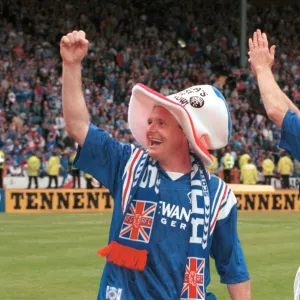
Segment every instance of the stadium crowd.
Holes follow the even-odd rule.
[[[93,124],[106,129],[114,137],[123,142],[135,142],[127,125],[127,111],[132,87],[139,82],[147,85],[165,95],[170,95],[195,84],[212,84],[222,92],[229,104],[233,125],[232,139],[228,147],[215,152],[216,166],[213,172],[226,168],[224,161],[227,154],[232,155],[234,166],[241,169],[239,160],[243,154],[248,154],[256,168],[264,174],[263,161],[268,158],[274,162],[273,174],[280,173],[279,158],[286,154],[279,149],[280,131],[266,116],[260,98],[256,81],[249,69],[240,67],[239,37],[240,33],[240,10],[235,1],[172,1],[166,0],[157,2],[128,0],[104,2],[80,0],[76,5],[61,1],[45,1],[42,6],[35,0],[12,0],[0,2],[0,148],[5,154],[4,164],[8,176],[28,174],[27,160],[33,153],[41,160],[38,175],[47,175],[47,162],[54,154],[60,158],[61,173],[68,169],[68,159],[77,147],[64,129],[61,98],[61,61],[59,53],[59,42],[62,35],[74,29],[81,29],[85,31],[90,42],[88,54],[83,63],[83,91]],[[299,33],[300,17],[295,8],[289,5],[283,6],[257,7],[248,3],[248,14],[247,29],[250,34],[258,27],[269,33],[271,44],[277,45],[276,61],[274,72],[277,81],[291,99],[300,107],[300,60]],[[299,163],[291,158],[294,162],[288,172],[299,175]]]

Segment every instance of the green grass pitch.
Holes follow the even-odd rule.
[[[99,282],[105,260],[97,256],[96,251],[106,244],[111,214],[107,213],[80,213],[8,214],[0,214],[0,300],[39,300],[43,299],[52,300],[75,300],[96,299]],[[293,283],[296,271],[300,264],[300,213],[245,213],[239,212],[239,233],[246,257],[252,281],[252,300],[289,300],[293,299]],[[215,293],[220,300],[229,299],[228,293],[225,285],[221,285],[212,261],[212,281],[208,289]]]

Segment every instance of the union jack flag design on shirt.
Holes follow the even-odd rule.
[[[119,236],[121,238],[145,243],[149,243],[150,238],[153,225],[154,219],[157,203],[148,201],[136,200],[132,200],[130,204],[129,210],[126,214],[123,222]]]
[[[179,299],[190,299],[188,300],[196,299],[200,299],[204,300],[205,298],[204,283],[205,259],[201,258],[201,259],[193,257],[188,257],[188,264],[187,262],[184,278],[184,282],[183,287],[181,293],[181,298]]]

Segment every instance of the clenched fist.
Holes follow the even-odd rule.
[[[71,33],[66,34],[68,35],[63,36],[60,42],[60,53],[63,60],[64,64],[80,64],[82,60],[86,54],[88,49],[88,40],[84,37],[86,37],[86,35],[84,31],[74,31]]]

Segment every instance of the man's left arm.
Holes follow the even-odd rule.
[[[221,283],[226,284],[232,300],[251,300],[250,280],[243,252],[237,232],[237,200],[231,189],[224,184],[224,193],[220,193],[225,195],[218,207],[215,208],[218,210],[216,217],[217,219],[215,227],[211,233],[213,236],[211,250],[210,254],[215,261],[216,268],[220,277]]]
[[[243,282],[235,284],[229,284],[227,285],[228,291],[232,300],[249,300],[251,299],[251,295],[250,280],[248,280]]]
[[[266,111],[270,119],[274,121],[277,126],[281,127],[284,118],[288,110],[295,112],[300,117],[300,111],[295,105],[279,87],[272,72],[272,66],[274,62],[275,50],[275,46],[270,47],[269,49],[267,35],[259,30],[257,30],[249,40],[249,53],[252,72],[257,79],[260,92]]]

